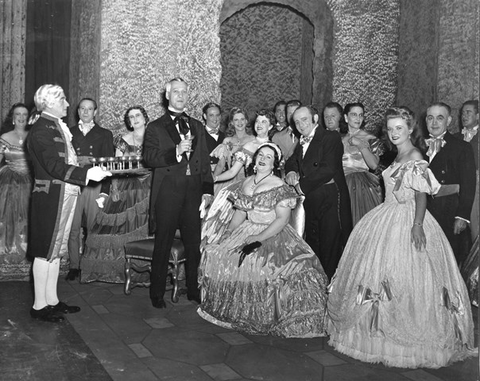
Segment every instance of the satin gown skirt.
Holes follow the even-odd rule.
[[[202,289],[202,302],[198,313],[207,320],[215,324],[252,334],[271,335],[285,337],[312,337],[325,335],[324,318],[325,314],[327,277],[318,259],[308,244],[302,239],[291,225],[287,225],[276,235],[262,242],[261,246],[245,258],[239,267],[240,252],[247,238],[263,231],[275,217],[274,208],[265,205],[275,190],[268,194],[260,194],[253,203],[253,210],[248,211],[248,219],[239,226],[230,236],[206,245],[203,250],[199,273],[199,283]],[[291,207],[297,206],[297,200],[293,197]]]
[[[32,173],[22,147],[14,146],[0,138],[0,143],[6,147],[4,153],[7,163],[0,168],[0,278],[3,280],[18,280],[29,279],[30,273],[31,262],[27,260],[26,256],[28,236],[28,222],[29,206],[32,189]]]
[[[345,177],[349,193],[351,204],[353,227],[357,224],[363,216],[382,202],[382,192],[378,178],[374,175],[366,171],[362,171],[358,172],[354,172],[349,174]]]
[[[359,360],[373,363],[381,362],[388,366],[407,368],[425,367],[437,368],[472,355],[470,349],[474,346],[473,323],[468,294],[449,243],[441,228],[427,210],[422,227],[426,237],[426,248],[420,251],[415,248],[411,240],[411,231],[415,215],[415,189],[425,192],[432,192],[430,185],[436,182],[432,174],[417,168],[415,164],[397,171],[398,166],[388,168],[384,173],[386,188],[386,201],[365,215],[357,224],[351,234],[335,275],[329,287],[330,291],[328,302],[328,323],[329,343],[339,351]]]

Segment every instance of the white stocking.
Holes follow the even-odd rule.
[[[58,304],[59,300],[57,294],[57,284],[58,280],[60,263],[60,259],[58,258],[48,263],[49,267],[47,280],[46,285],[46,301],[49,305],[53,306]]]
[[[36,257],[34,258],[33,267],[34,291],[35,295],[33,308],[36,310],[39,310],[47,306],[46,291],[48,274],[49,272],[49,264],[47,260],[43,258]]]

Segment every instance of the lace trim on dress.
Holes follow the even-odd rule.
[[[297,199],[300,197],[291,186],[284,184],[277,187],[253,194],[251,197],[243,193],[240,187],[229,195],[229,200],[233,202],[235,207],[245,210],[251,210],[256,206],[262,208],[272,209],[283,200],[289,200],[287,206],[293,209],[297,203]]]

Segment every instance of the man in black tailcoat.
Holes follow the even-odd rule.
[[[306,241],[312,248],[321,262],[328,277],[332,278],[339,262],[342,250],[352,229],[350,203],[342,165],[343,147],[339,134],[318,127],[319,114],[311,106],[301,106],[293,113],[293,120],[297,129],[302,136],[293,154],[285,165],[286,182],[296,188],[298,192],[305,195],[304,207],[305,211],[305,229]],[[343,201],[341,197],[347,197]]]
[[[146,166],[154,168],[152,184],[150,207],[150,228],[155,234],[155,243],[152,261],[150,295],[152,305],[157,308],[166,308],[164,299],[169,257],[176,230],[179,229],[185,247],[187,295],[188,299],[200,303],[200,293],[197,280],[197,270],[200,260],[201,222],[199,208],[203,199],[208,205],[213,194],[213,181],[205,135],[205,129],[200,121],[190,117],[184,112],[188,99],[188,84],[181,78],[174,78],[166,84],[166,98],[169,102],[167,113],[148,125],[145,133],[143,155]]]
[[[207,149],[210,154],[217,146],[223,142],[225,135],[220,129],[221,115],[221,109],[219,105],[212,102],[208,102],[203,108],[203,118],[205,121],[206,139]],[[210,156],[210,163],[213,171],[215,167],[219,160],[219,158]]]
[[[471,242],[469,229],[470,215],[474,199],[476,182],[475,171],[475,162],[472,148],[470,144],[454,137],[447,129],[452,120],[450,107],[443,102],[433,103],[427,110],[426,119],[427,128],[430,136],[426,141],[428,148],[427,154],[430,163],[429,167],[440,184],[459,184],[459,192],[440,197],[432,196],[427,197],[427,208],[440,225],[451,245],[459,265],[466,259]]]

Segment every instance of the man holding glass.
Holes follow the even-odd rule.
[[[188,85],[183,79],[177,77],[168,82],[165,88],[166,98],[169,102],[167,113],[148,125],[145,133],[143,154],[146,165],[154,169],[150,204],[150,230],[155,233],[155,243],[152,261],[150,295],[152,305],[157,308],[165,308],[166,304],[163,298],[165,291],[169,257],[176,230],[179,229],[185,247],[187,298],[200,304],[200,293],[197,280],[197,270],[200,260],[201,222],[199,208],[203,200],[208,204],[213,194],[213,181],[205,135],[205,130],[201,122],[186,115],[185,110],[188,99]]]

